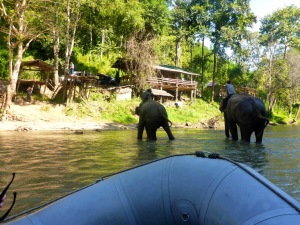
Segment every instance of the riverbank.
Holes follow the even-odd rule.
[[[65,110],[65,106],[60,104],[51,104],[43,102],[40,102],[33,104],[25,102],[22,104],[12,104],[9,109],[8,114],[4,116],[0,122],[0,131],[44,131],[67,130],[73,131],[96,130],[96,131],[105,130],[136,129],[137,124],[123,124],[115,123],[112,121],[100,121],[92,117],[86,117],[82,118],[73,116],[66,115]],[[202,121],[196,124],[192,124],[188,122],[184,124],[173,124],[173,128],[199,128],[203,129],[208,128],[217,128],[222,127],[223,123],[217,119],[216,120]]]
[[[108,121],[98,121],[92,118],[87,117],[85,118],[77,118],[73,116],[68,116],[64,111],[65,106],[57,104],[52,104],[40,102],[36,104],[25,103],[21,105],[19,104],[12,104],[9,109],[8,114],[4,116],[0,122],[0,130],[14,131],[32,131],[69,130],[94,130],[117,129],[127,129],[124,125],[115,123]]]

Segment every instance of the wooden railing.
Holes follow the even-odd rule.
[[[188,80],[176,79],[160,77],[151,77],[147,79],[147,82],[151,85],[149,86],[160,87],[163,89],[173,89],[177,87],[184,87],[184,88],[193,90],[194,89],[197,87],[197,82],[195,81]]]

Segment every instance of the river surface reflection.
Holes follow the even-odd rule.
[[[290,126],[271,126],[266,128],[262,144],[255,144],[253,136],[251,143],[226,141],[223,130],[173,129],[176,141],[169,141],[164,131],[160,129],[158,133],[158,138],[157,142],[141,141],[136,141],[137,130],[107,131],[98,132],[88,131],[78,135],[71,131],[57,132],[22,132],[10,131],[0,132],[1,155],[0,160],[0,186],[2,190],[9,181],[12,172],[16,172],[16,177],[7,196],[7,208],[12,198],[12,191],[18,191],[17,202],[11,214],[17,214],[30,208],[37,206],[94,182],[100,177],[156,159],[175,154],[190,153],[197,151],[210,152],[216,152],[225,157],[246,163],[300,202],[300,126]]]

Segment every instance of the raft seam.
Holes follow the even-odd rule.
[[[173,161],[173,158],[170,158],[166,164],[164,170],[163,169],[162,187],[161,186],[162,190],[163,201],[164,211],[166,218],[167,221],[169,225],[173,225],[174,224],[173,213],[171,205],[170,186],[169,179],[170,181],[170,171],[171,165]],[[171,220],[173,221],[168,221]]]
[[[288,215],[300,215],[292,208],[279,208],[271,210],[255,215],[254,217],[253,217],[242,223],[241,225],[251,225],[260,223],[264,221],[266,221],[273,218]],[[279,214],[280,213],[282,214]]]
[[[204,195],[205,196],[202,202],[201,201],[199,212],[201,212],[201,209],[205,210],[202,212],[204,213],[199,213],[199,222],[201,218],[201,215],[203,215],[202,220],[200,224],[206,224],[205,222],[208,210],[212,199],[216,191],[225,178],[234,171],[238,169],[239,168],[235,165],[230,164],[224,168],[220,173],[216,174],[216,175],[213,179]],[[206,207],[203,206],[207,205],[206,206]]]
[[[117,191],[118,197],[119,198],[122,205],[124,211],[128,220],[128,223],[131,225],[138,225],[136,217],[133,210],[132,205],[131,205],[127,195],[125,191],[124,186],[122,182],[121,177],[117,177],[117,178],[114,183],[115,187]],[[116,183],[117,181],[118,185]],[[126,207],[127,206],[128,206],[130,207]],[[130,211],[129,209],[130,208]]]

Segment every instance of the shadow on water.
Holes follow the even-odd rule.
[[[224,155],[225,156],[230,158],[238,162],[243,163],[253,168],[258,172],[262,173],[264,168],[267,164],[268,163],[266,149],[264,145],[263,144],[249,143],[241,141],[233,142],[230,140],[226,140],[224,141],[225,143],[224,148],[222,151]]]

